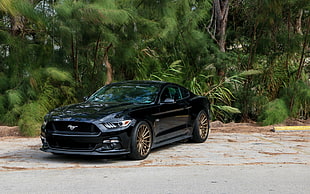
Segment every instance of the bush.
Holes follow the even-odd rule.
[[[40,134],[40,127],[43,121],[44,115],[50,110],[57,107],[77,102],[75,97],[76,95],[73,78],[68,72],[58,68],[51,67],[43,69],[38,69],[27,72],[27,76],[22,76],[16,85],[12,88],[4,88],[3,83],[4,78],[0,78],[0,122],[11,126],[18,125],[22,134],[26,136],[35,136]],[[7,79],[16,79],[11,77]],[[3,74],[0,71],[0,76]]]
[[[262,124],[266,126],[267,125],[277,124],[282,122],[289,117],[289,110],[284,100],[282,99],[277,99],[270,102],[264,107],[262,112],[260,116],[259,117],[259,121],[263,123]]]
[[[40,134],[40,127],[43,121],[42,114],[43,116],[46,112],[45,111],[46,109],[41,106],[37,103],[28,103],[30,104],[25,104],[22,108],[22,113],[18,122],[18,124],[20,128],[21,133],[26,136],[36,136]]]
[[[4,95],[0,95],[0,118],[3,118],[3,116],[6,112],[5,106],[6,104],[6,99]]]
[[[283,88],[280,94],[284,100],[285,100],[287,105],[289,105],[290,109],[290,117],[307,120],[309,118],[310,114],[310,86],[308,85],[304,82],[298,81],[300,82],[295,82],[290,84],[289,87]]]

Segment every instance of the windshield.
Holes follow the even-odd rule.
[[[149,104],[154,102],[156,98],[159,89],[157,86],[149,85],[141,85],[121,84],[118,84],[114,85],[109,85],[105,87],[102,88],[93,94],[88,100],[88,102],[93,102],[114,103],[140,103]]]

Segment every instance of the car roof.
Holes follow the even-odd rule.
[[[191,91],[186,88],[185,87],[175,83],[162,81],[146,80],[127,80],[129,81],[125,81],[115,82],[108,85],[115,85],[130,84],[137,85],[142,84],[147,85],[151,85],[163,88],[164,86],[169,85],[174,85],[185,89],[191,92]]]
[[[142,84],[157,85],[164,85],[168,83],[169,82],[160,81],[144,80],[131,80],[127,81],[124,81],[112,83],[113,85],[124,84]]]

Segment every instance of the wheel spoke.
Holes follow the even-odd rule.
[[[149,131],[145,128],[142,135],[142,138],[145,139],[149,137]]]
[[[151,140],[150,129],[145,125],[141,125],[138,130],[137,139],[137,150],[142,156],[147,154],[149,152],[151,145]]]
[[[208,123],[208,119],[205,115],[203,116],[202,117],[200,122],[202,122],[200,123],[204,125]]]
[[[205,138],[207,136],[208,128],[208,119],[207,115],[203,114],[201,114],[199,120],[199,131],[201,138]]]

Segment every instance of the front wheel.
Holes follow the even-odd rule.
[[[210,122],[207,113],[203,110],[201,110],[198,114],[195,120],[193,131],[193,135],[192,139],[194,142],[201,143],[205,141],[208,137],[210,129]]]
[[[153,138],[152,132],[150,127],[149,124],[143,121],[141,121],[134,127],[131,139],[131,152],[129,155],[130,158],[136,160],[141,160],[146,158],[149,154],[151,149]]]

